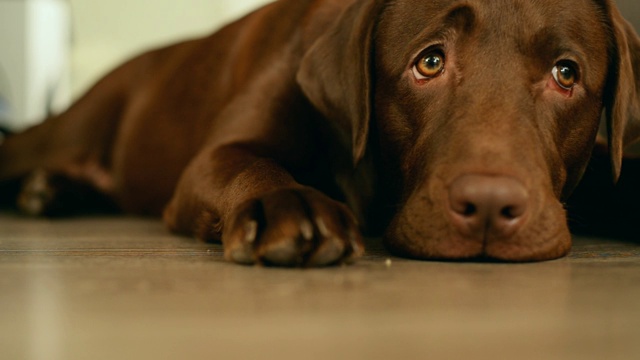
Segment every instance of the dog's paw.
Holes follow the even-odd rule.
[[[49,173],[43,170],[36,170],[27,177],[22,185],[21,190],[17,198],[17,205],[19,210],[23,213],[30,216],[42,216],[48,214],[56,197],[56,192],[53,186],[52,186]]]
[[[240,205],[229,217],[223,231],[222,239],[225,250],[225,256],[228,260],[244,264],[260,264],[280,266],[323,266],[351,262],[364,254],[364,246],[355,219],[350,211],[343,205],[312,189],[288,189],[274,192]]]

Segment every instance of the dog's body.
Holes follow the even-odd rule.
[[[610,150],[616,176],[619,172],[623,146],[635,140],[640,113],[640,40],[610,1],[444,0],[281,0],[253,13],[209,37],[146,53],[113,71],[66,112],[22,134],[10,137],[0,147],[0,180],[23,178],[38,169],[91,185],[130,213],[162,214],[169,229],[209,240],[222,240],[227,258],[236,262],[284,265],[323,265],[356,259],[364,251],[356,223],[385,228],[386,244],[397,253],[412,257],[453,259],[483,257],[515,261],[553,259],[567,253],[571,242],[561,201],[571,193],[589,161],[603,108],[609,117]],[[30,205],[28,182],[22,206],[43,213],[48,204]],[[339,201],[347,201],[355,215]]]

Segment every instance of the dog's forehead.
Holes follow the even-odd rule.
[[[505,42],[517,43],[531,40],[542,34],[556,40],[560,38],[581,46],[600,48],[609,41],[606,29],[606,21],[602,7],[594,0],[429,0],[389,0],[381,16],[378,26],[379,38],[394,39],[385,43],[395,44],[398,49],[390,49],[397,54],[402,47],[418,42],[429,42],[429,37],[439,35],[454,27],[463,27],[475,33],[478,41],[490,44]],[[523,48],[532,48],[527,43]]]

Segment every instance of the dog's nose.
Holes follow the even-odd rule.
[[[479,237],[485,240],[487,236],[506,238],[512,236],[523,223],[529,207],[529,193],[522,183],[513,178],[501,176],[469,175],[463,175],[452,182],[449,191],[450,209],[454,226],[465,236]]]

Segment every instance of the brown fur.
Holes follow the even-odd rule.
[[[571,193],[588,164],[603,109],[608,113],[614,174],[619,174],[623,147],[637,138],[640,118],[640,39],[609,0],[498,0],[492,1],[470,0],[279,0],[207,37],[146,53],[115,69],[66,112],[7,140],[0,148],[0,181],[21,178],[38,169],[89,184],[130,213],[161,215],[170,230],[224,242],[226,258],[238,262],[283,265],[324,265],[357,259],[364,251],[357,222],[370,229],[383,229],[389,249],[408,257],[456,259],[483,257],[513,261],[544,260],[566,255],[571,244],[562,201]],[[507,222],[488,214],[479,225],[451,205],[458,193],[481,189],[481,205],[489,209],[501,200],[505,209],[515,195],[523,210]],[[445,55],[445,71],[428,81],[415,79],[411,69],[419,54],[435,45]],[[559,90],[550,72],[555,63],[568,57],[580,67],[578,83],[569,93]],[[499,195],[502,187],[510,189],[508,195]]]

